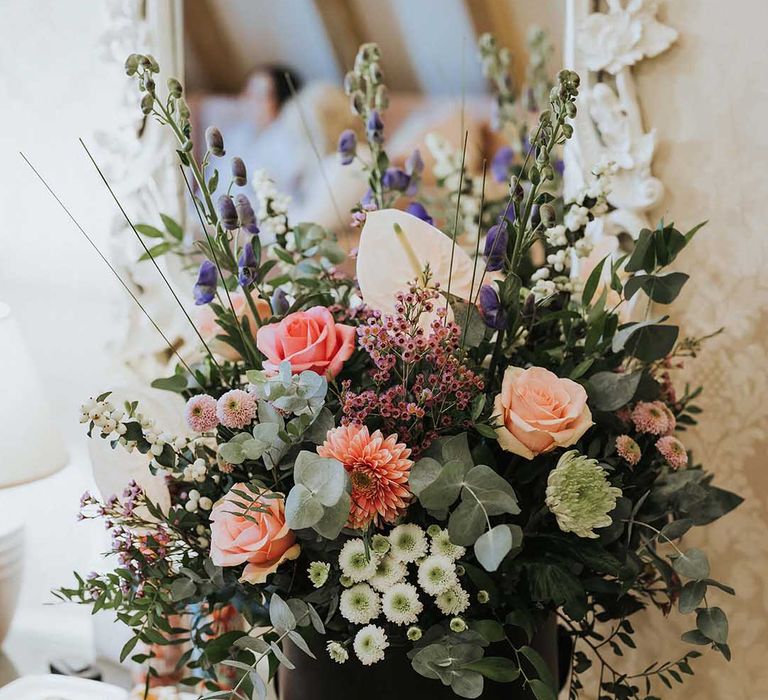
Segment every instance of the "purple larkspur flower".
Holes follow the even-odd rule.
[[[278,316],[285,315],[290,307],[290,304],[285,291],[282,287],[275,288],[275,290],[271,298],[271,306],[274,314]]]
[[[211,302],[215,296],[218,276],[216,267],[213,262],[204,259],[199,268],[198,277],[193,289],[193,293],[196,305],[203,305]]]
[[[418,149],[415,149],[408,158],[405,163],[405,171],[411,177],[406,192],[409,196],[415,195],[418,189],[422,174],[424,170],[424,162]]]
[[[419,202],[413,201],[406,207],[406,212],[432,225],[433,223],[433,218],[429,214],[423,205]]]
[[[488,327],[499,330],[505,327],[506,323],[506,313],[502,306],[500,299],[496,290],[492,285],[483,285],[480,290],[479,295],[479,300],[481,313],[485,322]]]
[[[510,146],[503,146],[497,150],[492,159],[491,164],[491,171],[495,180],[500,183],[505,182],[509,179],[514,158],[514,152]]]
[[[383,134],[384,126],[380,116],[377,110],[372,110],[369,115],[366,126],[367,135],[369,140],[377,144],[383,143]]]
[[[338,142],[337,150],[340,156],[341,164],[344,165],[348,165],[353,161],[356,154],[357,138],[354,131],[349,128],[341,133]]]
[[[241,254],[238,260],[238,281],[243,287],[247,287],[257,281],[259,261],[256,258],[252,243],[248,242],[244,246]]]
[[[223,194],[217,199],[217,209],[222,227],[226,230],[236,230],[239,225],[237,210],[233,201],[229,195]]]
[[[238,218],[239,225],[251,234],[255,234],[259,233],[259,228],[256,222],[255,214],[251,204],[247,196],[243,194],[238,194],[235,198],[235,206]]]
[[[484,254],[487,260],[487,271],[496,271],[502,268],[506,259],[509,237],[507,221],[503,220],[489,228],[485,241]]]
[[[385,190],[403,192],[408,188],[411,178],[404,170],[397,168],[391,167],[386,169],[382,177],[382,184]]]
[[[205,139],[208,150],[210,150],[213,155],[219,157],[225,155],[223,136],[217,127],[213,126],[209,126],[205,132]]]

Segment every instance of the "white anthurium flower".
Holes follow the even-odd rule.
[[[466,301],[473,300],[482,281],[484,261],[479,259],[477,273],[471,257],[448,236],[430,224],[406,212],[396,209],[385,209],[368,213],[361,235],[357,259],[357,276],[363,300],[368,306],[386,313],[393,313],[395,308],[395,296],[397,292],[407,290],[410,282],[422,276],[424,269],[428,264],[431,273],[430,284],[439,283],[442,291],[447,292],[450,284],[450,294]],[[452,249],[454,262],[451,266]]]

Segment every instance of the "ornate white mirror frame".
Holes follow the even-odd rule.
[[[566,150],[565,185],[566,199],[584,187],[595,164],[613,162],[616,168],[609,201],[614,209],[605,217],[605,235],[627,232],[634,235],[648,225],[647,212],[661,201],[664,186],[652,173],[652,161],[656,145],[656,131],[644,129],[632,67],[667,50],[677,37],[677,31],[656,20],[660,0],[606,0],[604,7],[594,0],[565,0],[564,54],[566,66],[579,72],[582,77],[579,111],[575,125],[575,135]],[[183,186],[175,166],[175,144],[152,120],[137,117],[135,85],[126,77],[123,98],[125,121],[101,136],[100,141],[111,178],[126,208],[142,220],[155,221],[160,210],[184,218]],[[104,44],[108,58],[120,66],[129,52],[143,51],[157,56],[168,75],[184,75],[182,0],[111,0]],[[113,227],[115,250],[120,252],[121,270],[132,283],[148,309],[180,344],[190,341],[190,331],[167,300],[167,290],[152,267],[131,264],[142,252],[134,238],[126,235],[125,221],[116,217]],[[164,371],[169,352],[143,316],[126,302],[125,348],[120,361],[145,378]],[[185,282],[185,274],[168,258],[162,257],[164,268],[171,280]]]

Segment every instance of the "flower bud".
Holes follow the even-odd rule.
[[[483,285],[480,290],[479,295],[480,310],[486,325],[490,328],[500,330],[506,326],[506,313],[502,306],[496,289],[491,285]]]
[[[252,234],[258,234],[259,230],[253,208],[247,196],[243,194],[238,194],[235,198],[235,205],[239,226]]]
[[[519,202],[523,199],[524,195],[524,191],[522,186],[517,176],[512,176],[510,179],[510,195],[515,202]]]
[[[219,129],[213,126],[209,126],[205,132],[205,138],[208,150],[215,156],[221,157],[221,156],[225,155],[223,137]]]
[[[390,167],[383,174],[381,182],[385,190],[401,192],[405,192],[410,182],[410,176],[404,171],[402,169]]]
[[[218,276],[216,266],[210,260],[203,260],[199,268],[198,277],[193,289],[193,293],[196,305],[201,305],[209,303],[214,299],[216,291]]]
[[[290,308],[290,304],[285,291],[282,287],[278,287],[274,291],[270,301],[273,313],[278,316],[282,316],[286,314]]]
[[[487,260],[487,270],[492,271],[501,270],[506,259],[509,237],[507,222],[502,220],[501,222],[491,226],[487,233],[484,250],[484,254]]]
[[[340,137],[339,137],[337,149],[340,156],[340,161],[342,165],[348,165],[353,161],[356,153],[357,138],[353,130],[347,129],[341,133]]]
[[[361,92],[357,91],[351,95],[350,100],[350,108],[354,113],[359,115],[363,115],[365,108],[365,103],[364,96]]]
[[[175,78],[169,78],[167,81],[168,90],[171,96],[178,98],[182,96],[183,90],[181,83]]]
[[[380,64],[376,62],[370,64],[368,71],[371,80],[375,83],[380,83],[383,79],[383,73]]]
[[[154,105],[154,97],[150,93],[146,93],[142,98],[140,107],[143,114],[147,115],[151,113]]]
[[[383,133],[384,125],[377,110],[372,110],[368,118],[366,126],[367,133],[369,140],[377,144],[383,144]]]
[[[258,281],[258,270],[259,262],[256,258],[252,243],[249,242],[244,245],[243,250],[238,260],[238,280],[241,286],[245,288]]]
[[[132,53],[126,58],[124,66],[125,67],[125,71],[128,76],[133,76],[136,72],[138,68],[139,64],[140,58],[138,54]]]
[[[156,59],[152,55],[148,54],[144,57],[146,60],[148,65],[148,69],[153,73],[159,73],[160,69],[159,65]]]
[[[180,97],[176,102],[178,113],[181,119],[185,120],[189,119],[190,115],[190,111],[188,105],[183,97]]]
[[[247,172],[246,167],[242,159],[238,157],[233,157],[231,161],[231,173],[234,184],[241,187],[247,185]]]
[[[359,80],[356,74],[352,70],[345,75],[343,84],[345,93],[348,96],[359,89]]]
[[[553,227],[556,222],[556,212],[554,207],[548,203],[540,205],[539,212],[540,219],[544,228],[547,229]]]
[[[389,105],[389,98],[387,89],[385,85],[382,84],[377,87],[375,94],[374,99],[375,106],[377,110],[382,111],[386,110]]]
[[[432,225],[433,223],[433,219],[421,203],[415,201],[408,204],[406,208],[406,212]]]
[[[226,230],[236,230],[239,225],[239,221],[237,211],[234,203],[231,197],[223,193],[217,200],[217,207],[220,220],[222,227]]]

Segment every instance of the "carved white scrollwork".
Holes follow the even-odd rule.
[[[657,21],[658,0],[608,0],[605,12],[590,12],[590,0],[569,0],[566,29],[566,61],[568,66],[579,73],[582,77],[574,137],[566,148],[565,199],[574,197],[588,182],[591,170],[598,164],[612,162],[616,169],[608,199],[613,209],[605,218],[605,231],[610,234],[626,232],[635,237],[648,223],[646,212],[660,202],[663,195],[663,185],[652,173],[652,161],[656,144],[656,130],[645,131],[631,68],[640,61],[656,56],[668,49],[677,37],[677,31]]]

